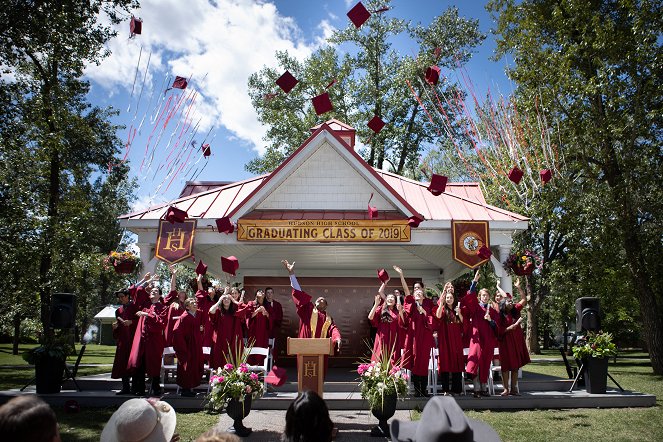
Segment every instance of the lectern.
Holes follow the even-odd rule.
[[[287,341],[287,351],[288,355],[297,355],[298,379],[298,393],[308,389],[314,391],[321,397],[323,397],[323,389],[325,366],[325,355],[333,355],[334,351],[333,343],[331,338],[291,338],[289,337]]]

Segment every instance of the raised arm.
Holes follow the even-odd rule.
[[[475,275],[470,286],[469,292],[476,293],[477,290],[476,289],[478,282],[480,278],[480,273],[479,275],[480,268],[478,268],[475,273]]]
[[[203,291],[204,289],[202,283],[203,275],[201,274],[199,274],[196,279],[197,281],[197,286],[199,291]]]
[[[411,294],[409,287],[408,287],[404,277],[403,272],[401,268],[395,265],[393,267],[396,272],[399,273],[402,286],[405,296],[410,296]]]
[[[368,319],[373,322],[376,313],[380,304],[381,297],[379,293],[378,295],[375,295],[374,303],[368,315]]]
[[[442,313],[444,310],[444,292],[441,292],[439,296],[439,300],[438,307],[435,313],[436,318],[439,319],[442,317]]]
[[[171,273],[170,290],[171,291],[175,291],[177,290],[176,279],[176,275],[177,271],[174,264],[169,265],[169,267]]]
[[[384,282],[383,282],[380,287],[378,291],[380,297],[384,302],[386,299],[386,297],[384,293],[385,288],[389,280],[388,280]]]
[[[302,291],[300,286],[295,275],[294,270],[295,262],[291,263],[290,263],[286,260],[281,260],[282,263],[286,269],[288,271],[291,283],[291,287],[295,290],[300,291]]]
[[[514,285],[518,291],[521,297],[521,299],[518,303],[519,305],[524,306],[527,302],[527,296],[520,284],[520,278],[516,278]]]

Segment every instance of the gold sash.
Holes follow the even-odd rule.
[[[312,312],[310,321],[311,337],[314,338],[316,337],[317,324],[318,320],[318,311],[315,307]],[[322,338],[327,337],[327,334],[332,322],[331,316],[327,315],[324,323],[322,327],[321,332],[319,337]]]

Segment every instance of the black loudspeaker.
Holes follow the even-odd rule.
[[[583,297],[577,299],[575,304],[576,308],[576,332],[587,331],[598,331],[601,325],[600,308],[599,299],[594,297]]]
[[[50,326],[55,329],[67,329],[74,328],[76,313],[76,295],[69,293],[53,293],[51,301]]]

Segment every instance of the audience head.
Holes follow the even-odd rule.
[[[237,436],[231,433],[226,432],[215,427],[214,427],[198,437],[194,442],[241,442],[241,439]]]
[[[60,436],[56,416],[50,406],[41,399],[35,395],[26,395],[12,398],[6,403],[0,407],[0,434],[3,440],[19,441],[24,442],[60,442]]]
[[[153,398],[147,399],[129,399],[119,407],[111,417],[104,428],[100,438],[100,442],[167,442],[171,440],[175,431],[176,423],[176,413],[170,404]]]
[[[289,407],[286,413],[286,424],[284,434],[282,440],[285,442],[326,442],[331,441],[333,424],[330,418],[328,409],[323,399],[313,391],[303,391]]]

